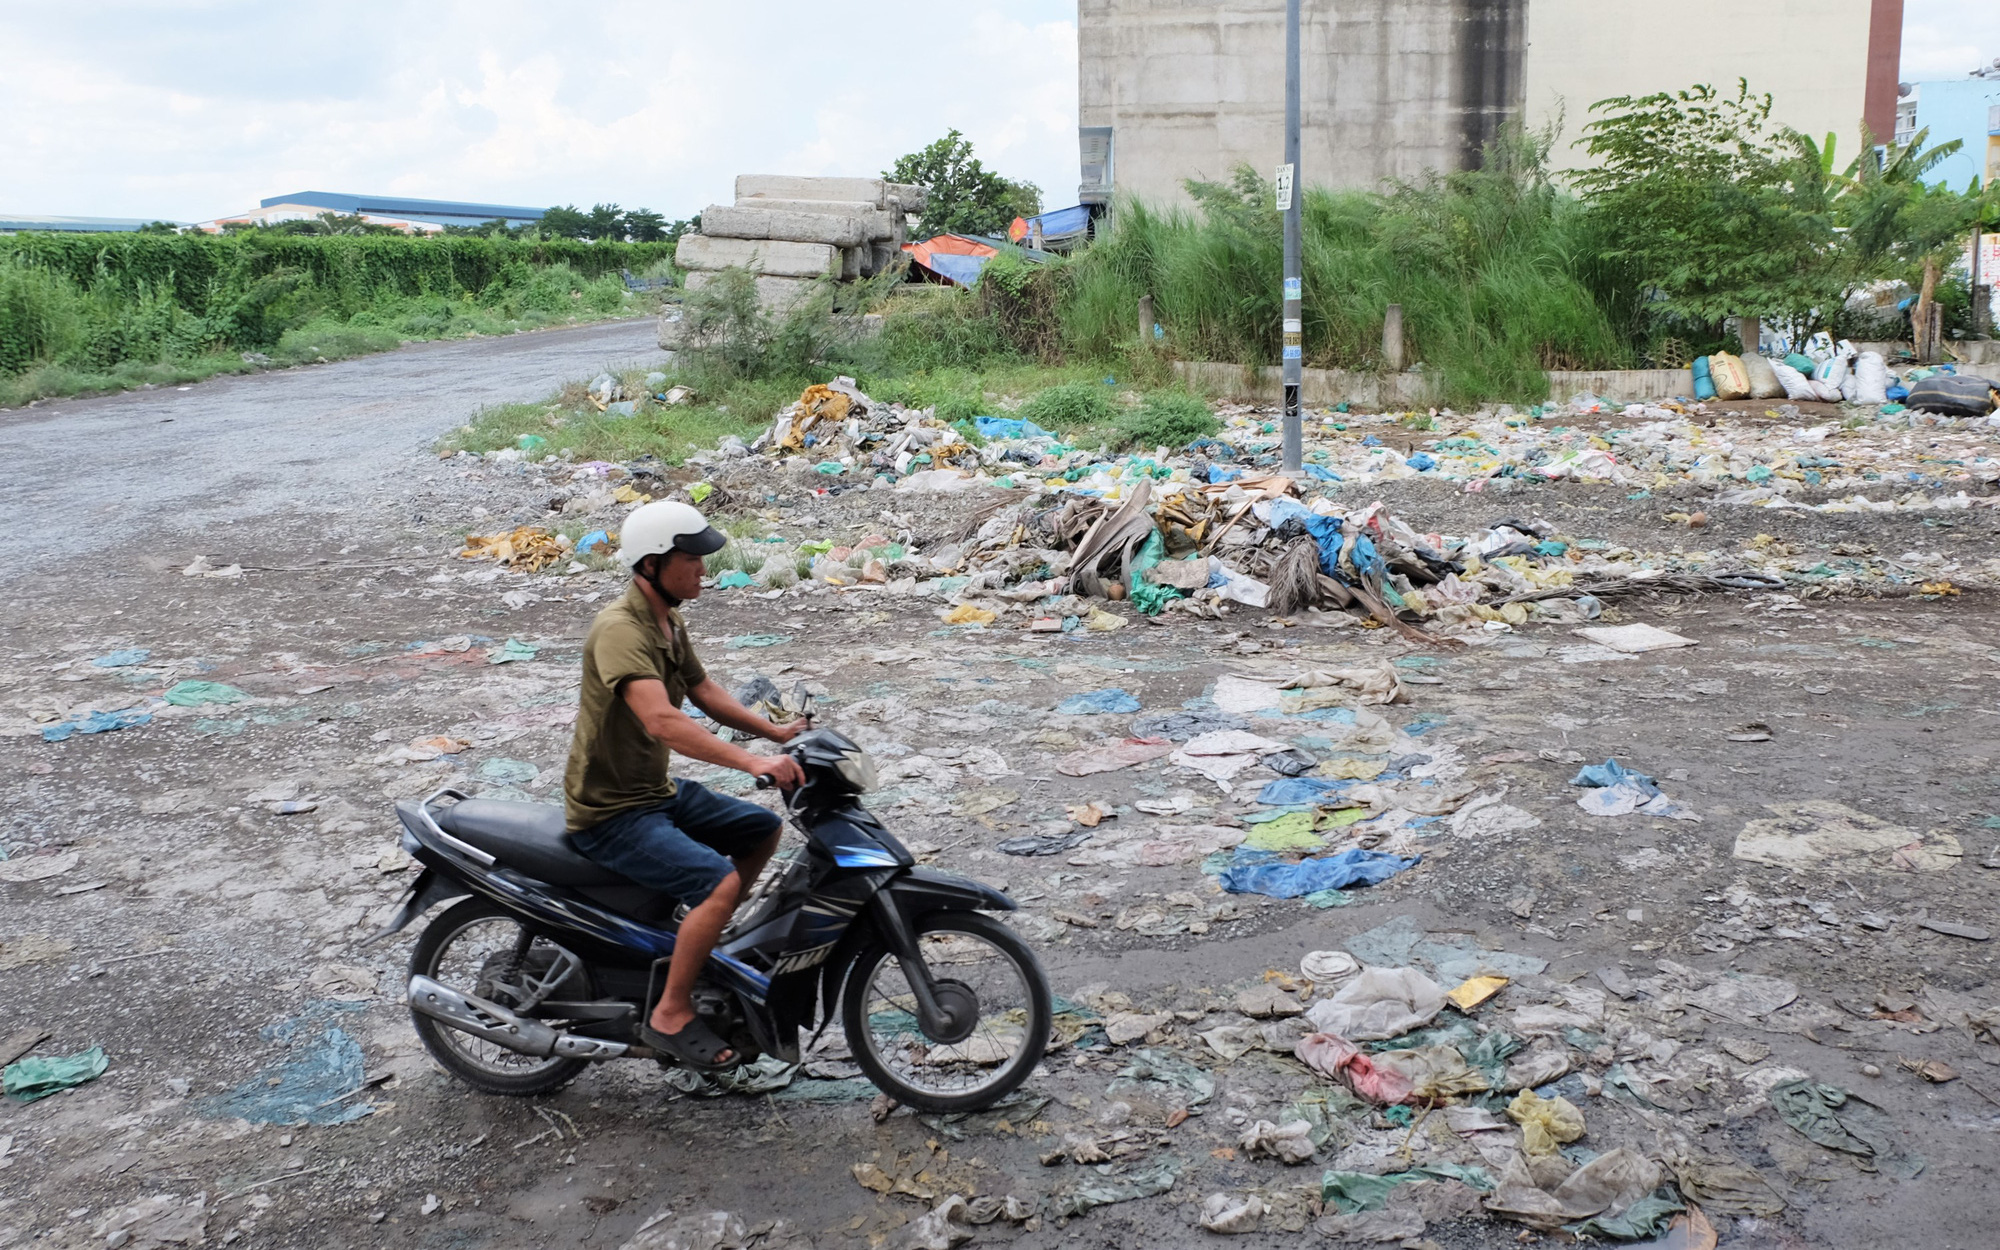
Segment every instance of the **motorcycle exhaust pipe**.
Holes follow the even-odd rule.
[[[537,1020],[521,1016],[491,1001],[451,989],[425,976],[413,976],[408,986],[408,1003],[413,1011],[518,1053],[539,1057],[555,1056],[588,1059],[609,1059],[622,1057],[632,1049],[626,1044],[561,1032]]]

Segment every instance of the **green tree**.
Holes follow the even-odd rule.
[[[589,237],[590,221],[588,215],[571,205],[551,207],[545,212],[539,223],[540,230],[546,235],[558,238],[580,239]]]
[[[640,243],[659,242],[667,238],[667,221],[661,214],[642,208],[626,212],[625,217],[625,229],[631,241]]]
[[[594,205],[587,216],[587,237],[595,241],[621,241],[626,237],[626,218],[616,203]]]
[[[943,233],[980,234],[1004,234],[1015,216],[1032,216],[1040,211],[1040,190],[1031,183],[1011,181],[985,168],[973,154],[973,146],[955,128],[920,151],[900,157],[882,176],[891,181],[925,186],[928,200],[919,230],[926,237]]]
[[[1939,279],[1964,250],[1975,227],[1981,227],[2000,210],[2000,199],[1991,185],[1982,190],[1976,180],[1963,192],[1925,183],[1926,174],[1961,149],[1962,141],[1956,139],[1926,148],[1929,132],[1925,128],[1904,145],[1888,144],[1879,154],[1865,141],[1863,155],[1850,168],[1838,206],[1849,246],[1862,273],[1906,281],[1919,290],[1911,318],[1914,346],[1919,360],[1935,360],[1939,327],[1936,298]]]
[[[1771,122],[1772,97],[1755,95],[1741,79],[1733,98],[1706,84],[1671,93],[1613,98],[1593,103],[1582,146],[1601,163],[1574,178],[1603,234],[1606,261],[1624,270],[1627,280],[1655,293],[1668,311],[1711,324],[1731,315],[1808,319],[1843,296],[1843,284],[1833,228],[1833,185],[1821,150],[1807,138]]]
[[[157,220],[144,224],[138,228],[137,233],[146,234],[179,234],[179,228],[175,223],[163,220]]]

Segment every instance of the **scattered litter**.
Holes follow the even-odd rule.
[[[1781,1118],[1797,1132],[1819,1145],[1868,1159],[1878,1170],[1901,1179],[1909,1179],[1923,1169],[1923,1162],[1902,1152],[1894,1143],[1894,1130],[1884,1112],[1842,1088],[1805,1079],[1795,1079],[1771,1086],[1766,1096]]]
[[[102,1048],[94,1046],[67,1056],[29,1056],[10,1063],[0,1073],[0,1085],[7,1097],[17,1102],[32,1102],[95,1080],[108,1069],[108,1060]]]
[[[1163,738],[1135,738],[1087,748],[1063,756],[1057,763],[1057,771],[1068,776],[1087,776],[1126,768],[1171,754],[1175,749],[1172,743]]]
[[[143,648],[130,648],[111,651],[105,655],[94,658],[91,662],[93,666],[101,668],[111,668],[128,667],[143,664],[150,658],[150,650]]]
[[[1789,869],[1821,869],[1846,872],[1934,872],[1953,867],[1964,853],[1958,839],[1942,829],[1921,833],[1891,824],[1827,799],[1765,804],[1774,817],[1747,822],[1734,843],[1734,858]]]
[[[1092,692],[1072,695],[1062,701],[1056,708],[1057,713],[1068,715],[1081,715],[1111,713],[1130,713],[1140,710],[1141,705],[1138,699],[1123,689],[1114,687]]]
[[[1571,785],[1589,788],[1589,792],[1577,800],[1577,806],[1594,816],[1622,816],[1636,812],[1659,818],[1702,821],[1699,814],[1667,797],[1650,776],[1628,770],[1609,758],[1604,764],[1585,767],[1571,780]]]
[[[1416,969],[1367,967],[1349,981],[1331,998],[1314,1003],[1305,1016],[1317,1030],[1347,1039],[1362,1041],[1395,1037],[1426,1025],[1446,1005],[1445,991]]]
[[[1624,654],[1641,654],[1657,650],[1683,647],[1696,645],[1696,641],[1645,623],[1633,623],[1625,625],[1582,628],[1574,632],[1592,642]]]
[[[45,742],[63,742],[75,734],[93,734],[109,732],[150,724],[152,714],[141,709],[129,708],[111,712],[93,710],[41,729],[41,736]]]
[[[488,663],[497,665],[506,663],[532,661],[538,654],[538,647],[511,637],[502,645],[487,652]]]
[[[1148,1166],[1117,1170],[1078,1182],[1052,1197],[1052,1210],[1058,1218],[1074,1217],[1100,1207],[1159,1195],[1170,1191],[1178,1178],[1178,1168],[1172,1160],[1164,1160]]]
[[[1334,854],[1305,859],[1295,863],[1271,862],[1239,863],[1223,869],[1218,880],[1225,890],[1234,893],[1255,893],[1281,898],[1295,898],[1353,886],[1378,884],[1420,863],[1420,858],[1354,848]]]
[[[168,704],[183,707],[196,707],[213,704],[234,704],[252,698],[247,692],[225,683],[201,680],[183,680],[166,690],[162,696]]]
[[[1257,1195],[1252,1194],[1240,1197],[1220,1193],[1210,1195],[1204,1200],[1199,1223],[1206,1231],[1219,1234],[1238,1234],[1256,1231],[1265,1213],[1265,1205]]]
[[[1353,975],[1360,970],[1360,963],[1349,953],[1335,950],[1309,952],[1301,959],[1301,971],[1306,979],[1317,984],[1333,984]]]
[[[531,572],[537,572],[571,556],[572,551],[567,541],[546,528],[522,525],[509,533],[485,536],[467,536],[463,549],[457,554],[466,559],[490,559],[507,566]]]

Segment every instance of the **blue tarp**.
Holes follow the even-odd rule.
[[[943,252],[933,252],[926,263],[929,268],[956,283],[968,287],[976,284],[984,266],[992,257],[976,256]]]
[[[1225,891],[1237,893],[1253,892],[1280,898],[1293,898],[1332,889],[1342,889],[1356,884],[1376,885],[1419,863],[1420,858],[1359,849],[1351,849],[1337,854],[1306,859],[1297,863],[1267,862],[1227,866],[1218,878]]]
[[[1044,241],[1052,240],[1082,233],[1087,230],[1090,218],[1088,206],[1079,205],[1072,207],[1045,212],[1037,216],[1025,219],[1028,231],[1019,242],[1025,243],[1032,235],[1035,224],[1040,222]]]

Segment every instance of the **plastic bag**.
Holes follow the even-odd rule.
[[[1366,968],[1331,998],[1318,1003],[1306,1014],[1313,1025],[1321,1031],[1356,1040],[1392,1038],[1427,1024],[1446,1005],[1446,992],[1421,972],[1411,968]]]
[[[1558,1146],[1575,1141],[1585,1133],[1585,1124],[1581,1111],[1565,1098],[1542,1099],[1530,1089],[1523,1089],[1508,1106],[1507,1114],[1523,1128],[1523,1147],[1529,1154],[1552,1154]]]

